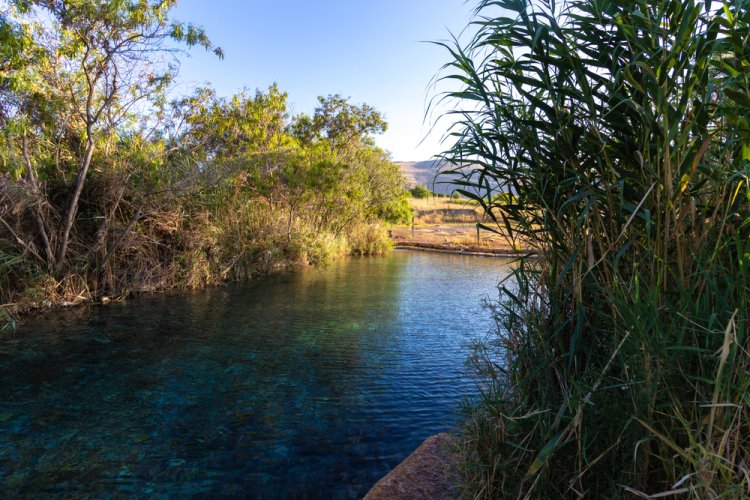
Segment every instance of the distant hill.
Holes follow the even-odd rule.
[[[451,176],[446,174],[438,175],[444,162],[437,160],[428,160],[426,161],[396,162],[399,166],[408,186],[413,187],[417,185],[423,185],[428,187],[431,191],[441,194],[451,194],[456,187],[449,183],[456,176]]]
[[[426,160],[428,161],[395,162],[400,168],[403,177],[410,188],[419,185],[424,185],[437,194],[451,195],[457,187],[451,181],[460,177],[455,174],[440,173],[456,167],[441,160]],[[463,167],[468,171],[477,169],[476,165],[468,163]],[[467,189],[465,186],[461,189]]]

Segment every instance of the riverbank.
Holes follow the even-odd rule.
[[[518,257],[538,254],[536,250],[517,241],[512,241],[504,232],[495,232],[480,228],[480,224],[489,224],[479,206],[473,201],[463,198],[435,197],[426,199],[410,198],[409,203],[413,215],[410,224],[394,225],[388,229],[395,248],[497,257]]]
[[[534,251],[528,251],[512,252],[501,249],[490,249],[478,247],[447,246],[424,244],[413,242],[395,245],[395,248],[399,250],[408,250],[441,253],[463,255],[468,255],[482,257],[502,258],[503,259],[525,257],[537,257],[538,253]]]
[[[77,269],[58,279],[51,273],[36,268],[23,280],[0,288],[6,300],[0,304],[0,331],[14,329],[17,323],[50,310],[69,308],[89,304],[104,304],[122,300],[133,295],[191,290],[252,280],[290,270],[297,270],[312,266],[324,266],[346,256],[381,255],[389,253],[394,248],[384,226],[378,222],[352,225],[347,233],[336,235],[326,231],[315,233],[300,221],[293,238],[287,238],[284,221],[280,217],[272,218],[269,213],[266,218],[254,217],[257,224],[236,232],[237,239],[230,241],[229,234],[224,235],[224,222],[214,217],[198,218],[198,222],[187,222],[176,224],[176,229],[159,243],[161,254],[159,259],[112,260],[113,271],[106,282],[92,273]],[[145,246],[132,244],[133,251],[141,251]]]
[[[514,249],[504,235],[480,229],[478,233],[476,223],[455,223],[440,222],[436,223],[394,226],[389,229],[391,237],[396,245],[418,244],[423,245],[473,247],[495,250],[503,250],[507,253],[513,253]]]
[[[460,224],[432,224],[427,226],[417,227],[395,226],[390,229],[389,233],[395,248],[483,256],[510,258],[522,256],[538,255],[538,251],[531,248],[518,247],[514,248],[504,235],[481,230],[477,231],[476,225]]]

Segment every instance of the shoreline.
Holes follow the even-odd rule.
[[[240,280],[232,280],[219,283],[208,283],[196,288],[186,288],[178,286],[163,288],[133,290],[125,289],[118,294],[96,297],[76,297],[76,300],[52,300],[48,298],[35,302],[23,304],[0,304],[0,310],[4,310],[6,317],[6,327],[13,331],[19,325],[32,318],[38,317],[51,311],[62,311],[86,307],[106,305],[123,301],[133,297],[154,294],[178,294],[186,291],[225,286],[238,283],[253,281],[259,278],[271,276],[286,272],[295,272],[311,264],[302,264],[286,261],[281,261],[273,264],[263,271],[248,279]],[[393,242],[392,250],[416,251],[506,259],[518,259],[526,257],[536,258],[538,254],[534,251],[513,253],[503,249],[461,247],[449,247],[417,242]],[[3,329],[3,318],[0,314],[0,333],[6,333]],[[351,258],[356,256],[350,254],[341,258]]]

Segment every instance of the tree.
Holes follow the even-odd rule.
[[[370,135],[386,132],[387,124],[380,113],[367,104],[354,105],[338,94],[326,97],[318,96],[319,104],[316,108],[312,117],[303,114],[296,117],[290,128],[291,133],[295,136],[304,144],[322,140],[328,141],[335,152],[345,155],[361,144],[373,145]]]
[[[266,92],[257,89],[253,96],[244,91],[229,98],[217,97],[215,91],[209,87],[199,88],[190,95],[171,102],[170,116],[165,132],[170,152],[170,163],[189,163],[206,175],[215,169],[223,170],[234,163],[237,168],[247,167],[249,163],[257,164],[251,158],[288,145],[292,142],[286,131],[288,119],[286,108],[287,94],[280,91],[277,85],[273,83]]]
[[[167,46],[169,39],[189,46],[198,45],[211,50],[221,57],[221,49],[214,48],[202,28],[170,21],[168,14],[177,0],[148,1],[120,0],[105,2],[93,0],[13,0],[13,17],[17,25],[26,29],[30,26],[42,35],[35,37],[38,44],[34,49],[47,55],[26,66],[26,82],[13,90],[19,102],[6,113],[22,124],[24,152],[28,165],[27,175],[33,186],[36,182],[36,167],[28,161],[26,133],[33,120],[30,111],[49,95],[56,96],[68,118],[57,121],[79,137],[80,147],[75,150],[75,177],[60,216],[59,226],[54,235],[46,228],[40,228],[44,241],[55,241],[55,249],[48,251],[47,265],[61,273],[68,250],[71,231],[78,212],[79,202],[99,139],[123,125],[135,107],[170,83],[176,68],[172,57],[178,49]]]

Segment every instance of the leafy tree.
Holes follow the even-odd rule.
[[[319,104],[316,108],[312,117],[303,114],[296,117],[290,128],[292,134],[304,144],[308,144],[315,141],[325,140],[329,142],[333,150],[340,154],[347,154],[357,147],[363,145],[373,145],[370,135],[386,132],[387,124],[380,113],[367,104],[354,105],[337,93],[326,97],[318,97]]]
[[[47,55],[25,65],[25,76],[15,78],[17,105],[5,113],[21,124],[28,179],[37,190],[37,167],[29,161],[26,137],[28,127],[34,124],[31,110],[42,107],[45,99],[60,103],[61,122],[78,140],[80,147],[72,149],[75,177],[60,217],[59,227],[55,233],[45,227],[39,227],[47,248],[47,264],[60,272],[64,263],[81,196],[97,145],[97,140],[123,126],[137,104],[158,92],[171,82],[174,65],[155,63],[158,53],[174,54],[175,50],[167,46],[167,40],[177,40],[189,46],[200,45],[222,56],[221,50],[213,46],[201,28],[173,22],[168,17],[169,10],[175,5],[175,0],[153,1],[120,0],[108,2],[89,0],[67,1],[39,0],[15,0],[11,3],[14,8],[13,17],[22,32],[32,29],[40,33],[36,38],[35,51]]]
[[[208,87],[197,88],[193,94],[174,101],[171,105],[171,118],[168,128],[170,142],[184,153],[196,154],[199,150],[202,157],[193,160],[203,163],[220,158],[224,161],[253,152],[263,153],[286,144],[285,130],[288,119],[286,109],[287,94],[280,91],[274,83],[265,93],[258,89],[252,97],[245,92],[235,95],[228,99],[217,97],[214,90]]]
[[[229,98],[217,97],[214,90],[209,87],[198,88],[190,95],[173,101],[168,108],[169,117],[162,132],[167,143],[168,156],[167,161],[171,169],[188,176],[202,178],[205,185],[212,185],[240,172],[257,178],[255,169],[273,168],[274,162],[263,165],[273,156],[267,153],[293,146],[294,140],[286,131],[288,120],[286,106],[287,94],[280,91],[274,83],[266,92],[257,90],[254,95],[242,92]]]

